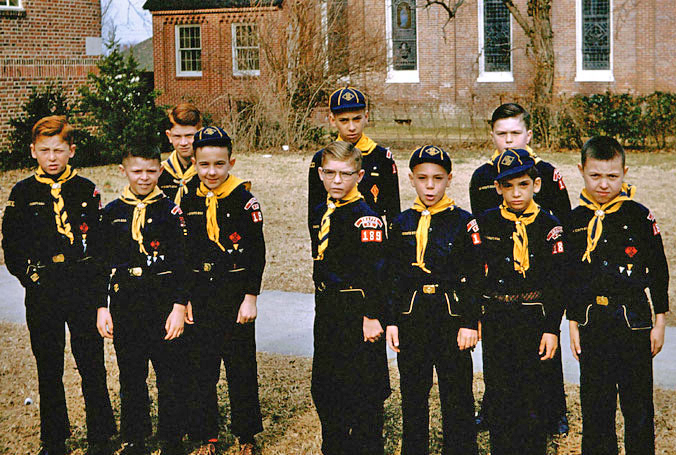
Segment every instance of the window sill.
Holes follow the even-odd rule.
[[[514,82],[513,73],[511,72],[485,72],[480,74],[476,81],[479,83],[509,83]]]
[[[418,83],[420,82],[418,70],[389,70],[387,76],[386,83]]]
[[[233,72],[233,77],[238,78],[255,78],[260,77],[260,71],[252,71],[250,72]]]
[[[575,82],[614,82],[615,80],[613,74],[611,70],[601,70],[593,71],[587,70],[577,71]]]

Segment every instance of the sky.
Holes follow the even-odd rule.
[[[152,22],[150,13],[142,8],[146,0],[101,0],[103,16],[102,21],[102,34],[104,41],[108,40],[111,29],[115,28],[115,38],[122,44],[135,44],[144,40],[152,36]]]

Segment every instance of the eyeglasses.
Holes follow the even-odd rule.
[[[326,169],[322,168],[321,171],[326,178],[331,179],[335,179],[336,175],[340,175],[341,179],[347,179],[359,173],[359,170],[351,171],[338,171],[330,169]]]

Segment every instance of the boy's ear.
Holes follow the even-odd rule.
[[[362,179],[365,174],[365,170],[364,169],[360,169],[358,173],[358,176],[357,183],[361,182]]]
[[[577,167],[581,175],[584,176],[584,168],[582,164],[578,162]]]
[[[629,168],[627,167],[629,166],[625,166],[624,169],[624,175],[625,177],[627,173]]]
[[[35,150],[35,146],[32,142],[30,145],[31,154],[32,158],[37,159],[36,153]]]
[[[166,131],[165,129],[165,133],[170,142],[171,142],[171,132],[168,128]]]
[[[540,192],[541,186],[542,181],[540,177],[536,177],[534,181],[534,193],[536,194]]]
[[[123,164],[119,164],[118,166],[121,173],[124,174],[125,174],[125,168]]]
[[[236,158],[230,158],[229,163],[231,168],[234,167],[236,160]]]
[[[336,126],[335,119],[335,117],[333,113],[331,111],[329,114],[329,121],[331,126],[334,127]]]
[[[414,176],[412,172],[409,171],[408,175],[410,183],[413,188],[415,188],[414,180]]]
[[[319,175],[319,177],[322,182],[324,181],[324,176],[322,170],[324,169],[321,166],[317,168],[317,171]]]
[[[69,147],[69,159],[74,157],[75,152],[76,148],[76,144],[71,144]]]
[[[193,151],[193,155],[191,157],[191,161],[194,166],[196,163],[196,161],[195,156]]]
[[[453,175],[452,172],[449,172],[448,177],[448,181],[446,187],[446,188],[450,188],[450,186],[452,179]]]
[[[530,142],[533,136],[533,132],[532,130],[528,130],[527,135],[526,145],[530,144]]]
[[[498,194],[502,196],[502,192],[501,187],[498,181],[494,181],[494,185],[496,190]]]

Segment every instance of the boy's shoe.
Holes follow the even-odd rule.
[[[193,454],[195,455],[216,455],[217,451],[215,445],[212,443],[207,443],[202,445],[201,445],[198,450]]]
[[[147,455],[148,451],[146,447],[144,442],[129,442],[119,453],[119,455]]]
[[[240,446],[240,450],[239,455],[254,455],[257,453],[256,448],[256,446],[252,443],[242,443]]]

